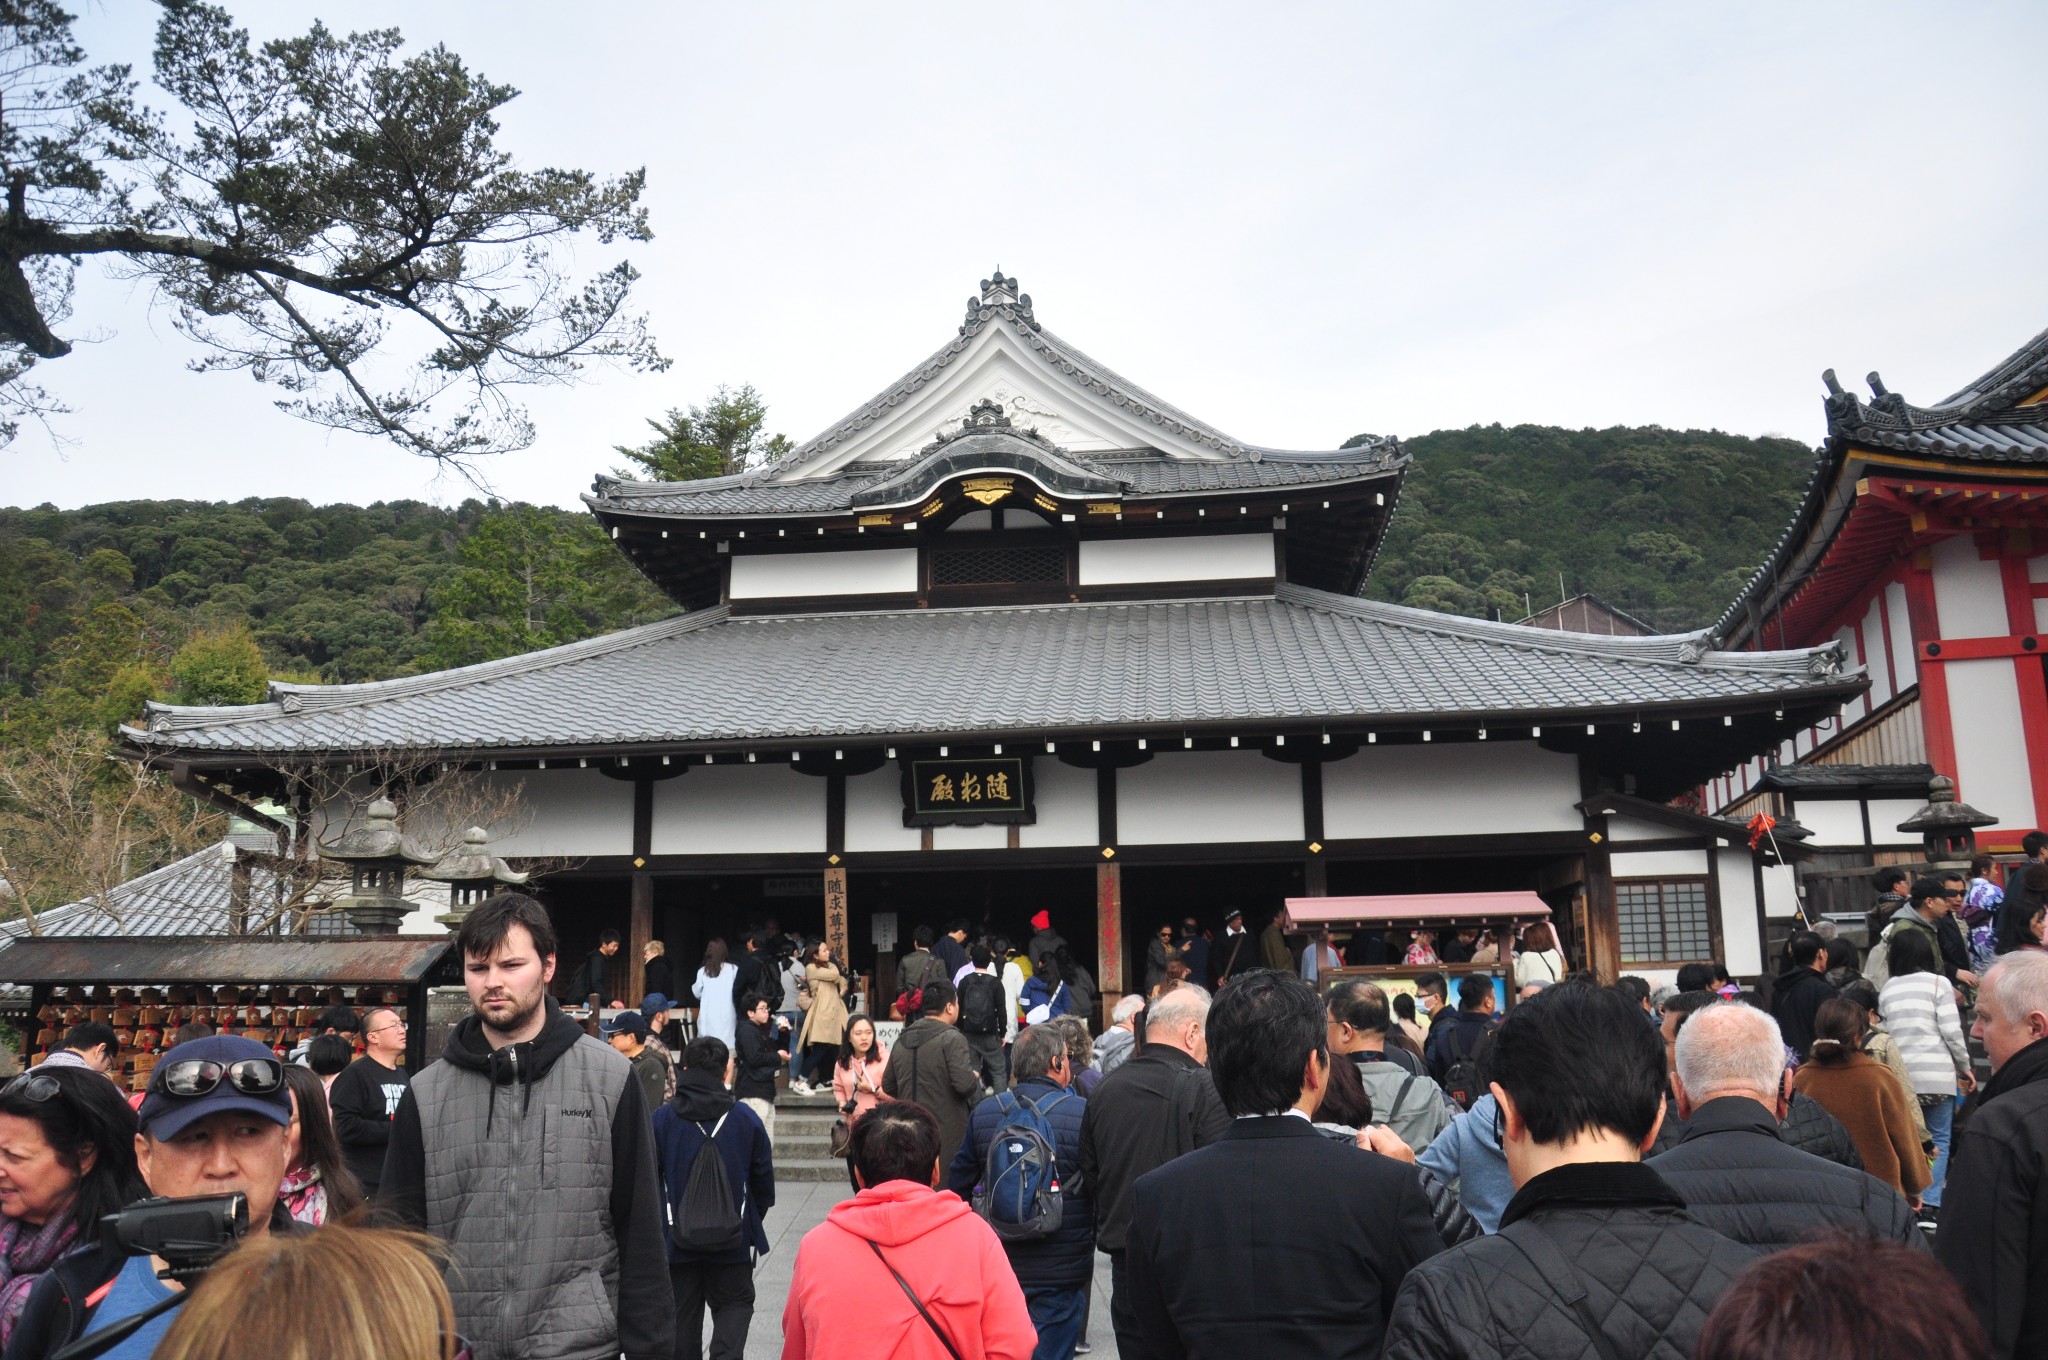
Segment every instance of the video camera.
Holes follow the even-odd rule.
[[[116,1347],[156,1317],[185,1302],[191,1289],[210,1267],[234,1249],[248,1232],[248,1202],[242,1193],[185,1198],[152,1198],[139,1201],[100,1219],[102,1245],[111,1253],[125,1257],[156,1257],[167,1263],[159,1275],[185,1288],[143,1312],[119,1320],[58,1350],[50,1360],[90,1360]]]

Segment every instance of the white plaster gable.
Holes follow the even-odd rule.
[[[1017,428],[1033,429],[1055,445],[1082,456],[1124,449],[1155,448],[1171,456],[1213,462],[1226,455],[1122,409],[1113,398],[1084,385],[1037,350],[1023,343],[1007,323],[986,324],[965,342],[965,350],[946,365],[945,371],[870,424],[811,461],[788,467],[775,481],[799,481],[831,474],[851,463],[900,461],[916,454],[943,433],[957,430],[973,405],[985,399],[999,403]]]

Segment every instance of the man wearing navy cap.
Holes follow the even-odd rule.
[[[212,1036],[180,1044],[164,1054],[152,1073],[138,1116],[137,1157],[141,1173],[153,1196],[180,1198],[240,1193],[248,1199],[248,1236],[299,1231],[278,1198],[286,1168],[291,1107],[281,1062],[268,1047],[242,1036]],[[179,1286],[156,1278],[166,1263],[154,1257],[121,1257],[95,1243],[64,1258],[33,1289],[11,1340],[21,1354],[46,1355],[78,1336],[97,1333],[170,1297]],[[110,1360],[147,1360],[175,1318],[175,1309],[153,1320],[103,1354]]]
[[[644,997],[640,1007],[640,1014],[647,1023],[646,1047],[662,1061],[663,1084],[658,1099],[649,1103],[650,1113],[674,1097],[676,1086],[676,1054],[662,1037],[668,1028],[672,1003],[663,993],[649,993]]]
[[[602,1025],[602,1033],[612,1047],[627,1057],[640,1084],[647,1109],[651,1112],[660,1108],[663,1103],[664,1076],[673,1081],[672,1069],[665,1058],[653,1051],[647,1020],[638,1011],[624,1011]]]

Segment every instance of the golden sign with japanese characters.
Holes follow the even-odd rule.
[[[940,758],[915,758],[905,761],[905,826],[974,825],[989,823],[1030,823],[1034,821],[1029,761],[1022,757]]]

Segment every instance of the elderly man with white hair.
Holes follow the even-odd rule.
[[[1135,992],[1121,997],[1112,1010],[1110,1027],[1094,1042],[1094,1060],[1097,1069],[1104,1078],[1119,1068],[1136,1050],[1135,1024],[1138,1016],[1145,1006],[1145,998]]]
[[[1989,1336],[1994,1358],[2048,1356],[2048,953],[2024,949],[2002,956],[1986,975],[1979,992],[1973,1032],[1983,1044],[1994,1073],[1965,1107],[1952,1155],[1936,1255],[1956,1277]]]
[[[1780,1250],[1836,1231],[1875,1237],[1927,1249],[1907,1200],[1876,1178],[1791,1147],[1781,1140],[1779,1125],[1788,1110],[1790,1086],[1780,1029],[1771,1015],[1741,1002],[1721,1001],[1694,1012],[1677,1036],[1673,1087],[1684,1129],[1677,1143],[1649,1164],[1681,1196],[1692,1219],[1764,1252]]]

